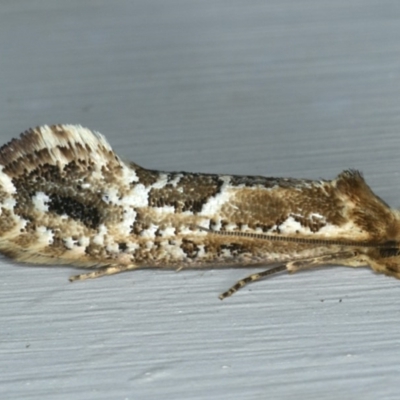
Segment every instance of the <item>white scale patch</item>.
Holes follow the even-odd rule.
[[[173,227],[167,227],[160,231],[162,237],[174,237],[175,235],[176,229]]]
[[[157,231],[158,227],[158,226],[153,224],[147,229],[143,230],[140,234],[141,237],[145,238],[154,239],[155,237],[155,232]]]
[[[229,223],[225,226],[225,230],[228,231],[232,231],[236,230],[237,226],[235,223]]]
[[[311,233],[311,231],[308,227],[304,227],[301,223],[297,221],[291,216],[289,216],[285,221],[278,226],[275,225],[272,229],[273,230],[277,230],[275,229],[279,228],[281,234],[285,235],[286,234],[295,234],[296,232],[301,233],[307,233],[307,234]]]
[[[116,204],[120,203],[119,197],[119,192],[117,187],[109,187],[104,193],[102,197],[102,199],[105,203],[110,204]]]
[[[16,200],[15,199],[11,197],[7,197],[3,202],[2,204],[2,208],[10,210],[13,210],[16,204]]]
[[[138,249],[140,248],[139,244],[137,243],[128,242],[126,243],[127,245],[127,250],[129,253],[133,253]]]
[[[206,254],[205,250],[205,246],[203,245],[198,245],[198,249],[199,249],[197,254],[197,258],[200,259],[204,258],[204,257]]]
[[[47,204],[50,200],[49,196],[48,196],[43,192],[36,192],[35,195],[32,196],[32,201],[35,208],[39,211],[44,212],[48,212],[49,207],[48,206]]]
[[[182,177],[182,174],[178,174],[168,183],[173,187],[175,188],[180,181]],[[182,191],[183,189],[184,188],[179,188],[179,191]]]
[[[16,189],[10,177],[3,172],[4,166],[0,165],[0,186],[3,191],[7,193],[12,194],[16,192]]]
[[[99,227],[99,229],[98,234],[93,237],[93,243],[99,245],[104,245],[104,240],[105,236],[107,233],[107,227],[103,224],[102,223]]]
[[[129,207],[124,207],[123,211],[124,215],[123,220],[119,225],[119,229],[122,235],[129,236],[130,234],[131,228],[134,223],[135,222],[137,213],[135,212],[133,208]]]
[[[355,237],[359,240],[368,240],[368,232],[362,232],[359,227],[355,226],[352,221],[349,221],[344,224],[340,226],[332,225],[333,224],[328,224],[320,229],[318,233],[328,238],[333,237],[346,237],[353,240]]]
[[[233,193],[229,190],[231,178],[230,176],[221,176],[220,179],[224,182],[221,187],[219,192],[216,196],[212,197],[204,204],[200,213],[198,214],[201,216],[209,216],[218,215],[221,209],[221,207],[229,201]]]
[[[134,187],[131,191],[126,197],[127,202],[133,207],[139,208],[148,206],[148,196],[150,189],[151,188],[146,188],[143,184],[139,183],[134,186]]]
[[[90,239],[89,238],[85,236],[82,236],[78,238],[78,242],[79,246],[84,247],[85,247],[89,246],[90,242]]]
[[[115,254],[119,253],[119,247],[117,243],[113,242],[108,244],[107,243],[106,249],[109,253],[113,253]]]
[[[139,181],[139,179],[135,171],[131,168],[123,163],[122,173],[122,177],[123,181],[128,183],[137,182]]]
[[[77,243],[78,243],[77,241],[72,239],[72,237],[67,237],[63,239],[64,244],[66,248],[71,249],[73,249],[76,244]]]
[[[81,183],[81,188],[85,190],[85,189],[89,189],[92,185],[89,183]]]
[[[162,241],[161,244],[162,248],[163,256],[170,259],[171,260],[183,260],[187,258],[186,254],[184,252],[180,246],[181,246],[182,242],[180,239],[176,239],[174,243],[175,244],[171,244],[167,241]]]
[[[152,185],[150,186],[149,190],[154,189],[161,189],[165,187],[168,182],[168,175],[165,173],[160,173],[159,175],[159,179]]]
[[[48,229],[44,226],[39,226],[36,228],[36,232],[39,240],[38,241],[43,247],[48,246],[48,245],[53,243],[54,236],[53,231]]]
[[[174,214],[175,212],[175,208],[172,206],[163,206],[161,207],[152,207],[152,209],[155,213],[156,214],[161,217],[167,214]],[[194,213],[190,212],[189,212],[185,214],[187,215],[191,215]]]

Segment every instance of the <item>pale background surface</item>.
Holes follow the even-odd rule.
[[[0,1],[0,6],[0,143],[4,143],[28,127],[48,123],[80,123],[105,134],[118,153],[147,167],[176,170],[320,178],[332,178],[344,168],[360,168],[375,191],[393,206],[399,206],[400,182],[400,1],[354,1],[288,0],[258,1],[239,0],[77,1]],[[290,276],[284,275],[250,286],[222,303],[216,296],[250,271],[240,270],[186,271],[141,271],[71,285],[66,278],[75,272],[70,268],[22,267],[1,258],[0,281],[0,399],[172,399],[400,399],[400,282],[362,269],[332,268]]]

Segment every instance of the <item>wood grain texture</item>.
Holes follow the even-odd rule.
[[[400,80],[400,7],[397,1],[268,1],[154,1],[30,2],[4,2],[0,8],[1,145],[29,127],[51,123],[78,123],[106,134],[117,153],[146,167],[155,169],[331,179],[346,167],[361,169],[373,190],[393,207],[399,206],[400,177],[398,173]],[[0,397],[10,399],[211,399],[398,399],[400,296],[400,282],[362,270],[328,268],[291,276],[280,276],[245,289],[221,304],[218,294],[249,271],[140,271],[88,282],[69,284],[70,268],[27,267],[0,260]]]

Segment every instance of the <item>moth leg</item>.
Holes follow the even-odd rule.
[[[286,264],[286,268],[290,274],[298,271],[315,267],[328,264],[342,264],[344,260],[349,260],[349,259],[357,257],[357,253],[353,251],[345,251],[341,252],[312,258],[289,262]]]
[[[259,280],[266,276],[270,275],[287,270],[287,268],[285,264],[272,268],[258,273],[257,273],[250,275],[245,278],[241,280],[240,280],[227,291],[218,296],[220,300],[222,300],[227,297],[229,297],[249,283]]]
[[[135,265],[134,264],[130,265],[123,265],[125,266],[117,265],[111,265],[103,267],[101,267],[91,272],[72,276],[69,279],[70,282],[89,279],[92,279],[104,276],[117,274],[118,273],[139,268]]]
[[[267,276],[281,272],[286,271],[293,273],[303,269],[306,269],[326,264],[337,264],[344,260],[355,257],[355,253],[351,251],[346,251],[312,258],[289,262],[286,264],[282,264],[270,269],[257,273],[251,275],[239,281],[227,291],[223,293],[218,298],[222,300],[232,295],[240,289],[252,282],[258,281]]]

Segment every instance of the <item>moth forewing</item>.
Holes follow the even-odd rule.
[[[351,170],[342,172],[335,180],[315,180],[154,171],[121,160],[101,134],[73,125],[53,125],[30,129],[0,149],[0,251],[18,261],[30,263],[65,264],[92,269],[86,274],[75,276],[71,280],[92,278],[140,268],[217,268],[221,266],[240,266],[273,265],[270,270],[253,275],[240,282],[222,296],[227,297],[245,284],[282,271],[292,272],[316,266],[337,264],[355,267],[366,264],[377,272],[398,277],[400,229],[400,215],[372,192],[359,172]]]

